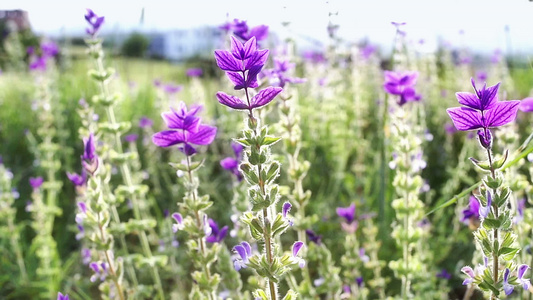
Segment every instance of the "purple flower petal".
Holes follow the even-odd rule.
[[[231,52],[224,50],[215,50],[215,58],[216,62],[220,69],[224,70],[225,71],[229,71],[238,72],[243,70],[242,62],[238,61],[233,55]]]
[[[282,214],[284,218],[287,218],[287,215],[289,211],[290,211],[292,206],[289,202],[285,202],[283,205],[282,210]]]
[[[243,261],[246,262],[248,261],[248,255],[246,250],[244,246],[242,245],[235,245],[233,249],[237,252]]]
[[[29,182],[33,189],[39,189],[43,183],[44,181],[43,177],[30,177],[29,180]]]
[[[253,38],[254,37],[259,41],[266,39],[268,35],[268,31],[269,27],[265,25],[260,25],[255,27],[250,30],[249,36]]]
[[[208,145],[213,142],[217,132],[217,128],[215,127],[201,124],[198,128],[198,131],[194,133],[191,133],[188,138],[188,142],[198,145]]]
[[[219,102],[220,103],[234,109],[239,110],[244,110],[249,109],[248,105],[244,103],[241,99],[235,96],[226,94],[227,93],[221,92],[217,92],[216,96]]]
[[[528,266],[529,265],[523,264],[518,267],[517,275],[518,279],[522,279],[525,273],[530,267]]]
[[[477,111],[471,108],[465,107],[457,107],[453,108],[450,108],[446,110],[451,119],[454,125],[458,130],[465,131],[478,129],[484,127],[481,118],[481,114]]]
[[[249,58],[257,51],[257,47],[256,38],[253,37],[243,44],[238,40],[235,37],[231,36],[231,47],[232,53],[235,58],[235,59],[243,61]]]
[[[262,107],[272,101],[283,89],[278,87],[267,87],[261,91],[251,99],[251,107],[254,108]]]
[[[485,114],[486,122],[486,127],[492,128],[502,126],[511,122],[515,120],[518,108],[521,101],[515,100],[513,101],[505,101],[497,102],[493,104],[491,109],[487,110]]]
[[[186,139],[183,133],[184,132],[179,131],[171,130],[165,130],[167,131],[163,131],[155,133],[152,137],[152,139],[153,143],[160,147],[167,147],[182,143],[183,143],[187,140]]]
[[[346,219],[347,223],[352,223],[355,218],[355,210],[356,208],[354,203],[352,203],[349,207],[343,208],[345,207],[338,207],[336,210],[338,216]]]
[[[254,66],[259,66],[261,70],[261,68],[265,65],[267,58],[268,60],[269,50],[267,49],[262,49],[264,50],[259,50],[254,53],[252,57],[251,57],[245,61],[245,69],[249,70],[250,69]]]
[[[232,170],[238,167],[239,162],[235,159],[231,157],[228,157],[220,161],[220,165],[225,169],[228,170]]]
[[[533,112],[533,97],[529,97],[522,100],[519,106],[519,109],[524,112]]]
[[[301,249],[304,245],[305,244],[301,241],[298,241],[293,244],[292,251],[293,257],[296,257]]]
[[[235,91],[236,90],[239,90],[244,88],[246,87],[246,83],[242,74],[240,73],[242,72],[233,72],[227,71],[229,72],[226,72],[227,77],[233,82]]]

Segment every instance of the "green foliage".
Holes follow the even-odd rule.
[[[127,38],[122,45],[121,50],[122,55],[129,57],[144,57],[149,45],[149,39],[141,33],[135,32],[131,34]]]

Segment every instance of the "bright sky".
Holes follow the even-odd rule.
[[[439,36],[457,46],[463,45],[488,54],[497,48],[507,51],[505,28],[508,25],[511,48],[516,51],[533,53],[533,37],[530,32],[533,27],[533,2],[529,0],[335,0],[271,0],[267,1],[251,0],[134,0],[126,1],[104,0],[79,1],[52,0],[3,0],[0,9],[23,9],[28,11],[33,28],[38,32],[56,36],[60,34],[63,27],[69,34],[82,33],[85,26],[84,14],[86,8],[91,8],[98,14],[106,17],[105,31],[125,31],[138,27],[142,9],[145,9],[144,29],[165,29],[195,27],[205,25],[217,25],[225,23],[227,13],[231,19],[236,18],[246,20],[252,26],[263,24],[269,25],[272,30],[281,33],[281,22],[290,20],[293,33],[324,41],[328,40],[326,30],[329,12],[339,12],[333,21],[340,25],[339,35],[349,40],[357,41],[366,37],[372,42],[387,46],[391,44],[395,31],[390,21],[407,22],[405,29],[408,38],[417,41],[424,38],[430,48],[434,47]],[[465,34],[458,34],[463,29]]]

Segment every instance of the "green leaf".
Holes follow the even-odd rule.
[[[271,145],[277,143],[277,142],[282,139],[280,137],[266,136],[265,136],[261,144],[263,146]]]
[[[500,169],[505,163],[508,157],[508,150],[505,150],[504,155],[499,159],[494,161],[493,164],[493,169],[496,170]]]

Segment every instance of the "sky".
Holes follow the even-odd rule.
[[[248,21],[249,26],[264,24],[269,26],[272,31],[283,34],[282,22],[289,21],[292,35],[327,42],[327,25],[330,20],[339,25],[339,35],[348,41],[359,41],[365,39],[385,47],[390,47],[393,39],[395,30],[391,22],[406,22],[404,29],[407,33],[407,38],[413,41],[424,39],[426,47],[431,50],[435,48],[439,39],[447,41],[456,46],[465,46],[471,48],[477,52],[490,53],[499,48],[506,53],[533,53],[533,37],[530,32],[533,27],[533,1],[527,0],[341,0],[271,0],[267,1],[247,0],[135,0],[126,1],[102,0],[81,1],[76,0],[1,0],[0,9],[23,9],[28,11],[33,29],[37,32],[52,36],[64,34],[82,34],[85,26],[84,14],[86,8],[92,8],[97,14],[107,17],[104,29],[108,32],[125,32],[140,28],[147,31],[156,30],[170,30],[176,28],[189,28],[210,25],[219,25],[230,19],[235,18]],[[143,27],[139,23],[143,8],[145,13]]]

